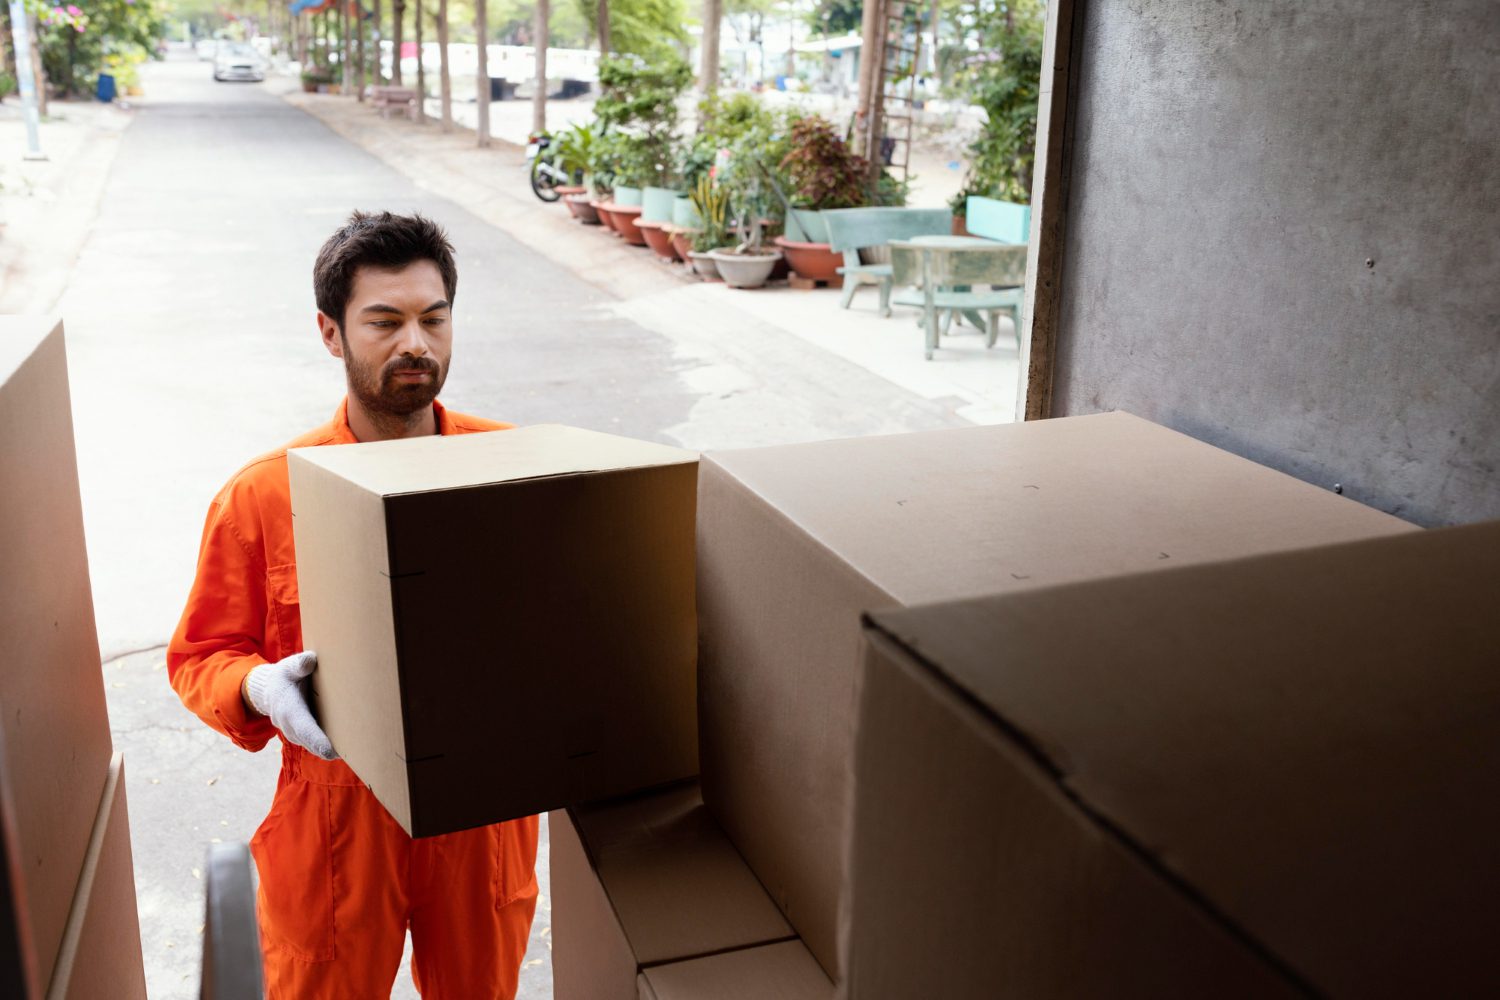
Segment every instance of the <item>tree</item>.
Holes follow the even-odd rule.
[[[449,45],[448,0],[439,0],[437,21],[440,62],[440,105],[441,127],[444,132],[451,131],[453,122],[452,115],[452,95],[448,43]]]
[[[705,95],[713,95],[717,90],[720,74],[720,32],[723,16],[723,0],[704,0],[701,66],[699,86]]]
[[[491,86],[488,69],[488,31],[486,22],[487,0],[475,0],[475,30],[477,41],[477,124],[476,129],[477,145],[482,148],[490,146],[490,118]]]
[[[1040,0],[981,0],[974,7],[978,46],[958,71],[957,82],[986,113],[987,122],[970,149],[970,163],[963,190],[954,199],[957,208],[968,194],[978,194],[1029,204],[1032,182],[1045,14]]]
[[[89,88],[108,57],[115,57],[133,65],[148,58],[165,29],[164,0],[83,0],[55,4],[29,0],[26,6],[28,13],[36,17],[36,42],[41,64],[47,78],[67,96],[75,95]]]
[[[546,132],[547,70],[547,57],[550,40],[550,0],[537,0],[534,16],[533,42],[535,57],[535,90],[533,96],[533,131],[538,134]]]
[[[686,33],[683,26],[686,16],[685,0],[596,0],[575,0],[575,5],[591,24],[588,40],[600,43],[601,56],[615,53],[639,55],[651,62],[679,52],[686,46]]]

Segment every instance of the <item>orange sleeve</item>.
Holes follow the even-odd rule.
[[[277,732],[269,719],[249,712],[240,693],[244,677],[252,668],[267,661],[264,652],[266,612],[266,569],[263,555],[239,534],[225,493],[211,505],[204,528],[195,580],[181,619],[168,647],[167,664],[170,683],[184,704],[210,726],[228,736],[236,745],[251,751],[260,751]]]

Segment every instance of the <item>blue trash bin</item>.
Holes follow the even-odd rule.
[[[113,101],[117,95],[115,79],[112,74],[100,73],[98,76],[96,92],[97,99],[102,102],[108,103]]]

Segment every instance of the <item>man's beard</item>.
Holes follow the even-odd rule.
[[[431,358],[404,356],[389,362],[378,370],[354,357],[345,339],[344,359],[350,391],[368,412],[398,417],[407,417],[428,407],[439,394],[446,379],[447,364],[440,365]],[[413,384],[401,382],[396,376],[398,370],[422,370],[433,374],[428,380]]]

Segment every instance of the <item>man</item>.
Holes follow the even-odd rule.
[[[441,228],[425,218],[357,213],[322,246],[314,270],[318,326],[327,351],[344,362],[348,394],[330,422],[243,467],[215,497],[206,520],[195,583],[168,652],[169,679],[186,706],[240,747],[257,752],[275,735],[282,740],[282,768],[271,811],[250,842],[260,875],[259,907],[268,997],[292,1000],[389,997],[409,928],[413,938],[413,975],[424,998],[471,1000],[513,997],[536,903],[535,858],[538,830],[535,817],[418,841],[410,839],[342,760],[308,709],[301,684],[316,666],[315,651],[303,651],[286,458],[287,448],[500,430],[510,426],[446,411],[436,400],[449,368],[456,275],[451,246]]]

